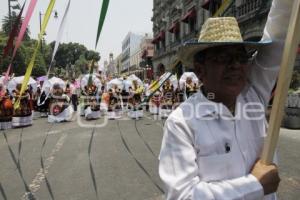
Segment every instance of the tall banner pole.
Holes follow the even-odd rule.
[[[284,108],[293,71],[299,42],[300,42],[300,0],[295,0],[292,11],[285,44],[279,75],[276,89],[275,94],[275,98],[273,103],[273,107],[271,113],[270,120],[267,137],[264,146],[261,159],[264,164],[268,165],[272,163],[275,151],[278,141],[279,134],[281,123],[283,116],[284,112]]]

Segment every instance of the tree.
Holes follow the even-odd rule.
[[[65,68],[68,66],[66,65],[74,65],[75,63],[79,58],[79,57],[87,51],[87,48],[83,45],[76,43],[70,43],[66,44],[64,43],[59,46],[59,47],[55,57],[56,65],[56,67],[60,67]]]
[[[5,35],[8,36],[10,34],[11,28],[11,24],[14,24],[16,22],[17,18],[17,14],[14,12],[12,12],[12,15],[10,20],[9,16],[5,16],[2,20],[2,29]],[[24,35],[24,40],[29,40],[30,38],[30,32],[28,28],[27,28]],[[22,23],[19,23],[19,30],[20,30]],[[20,20],[23,21],[23,18]]]
[[[88,50],[90,51],[86,51],[85,54],[85,59],[89,61],[93,60],[97,62],[99,61],[101,57],[100,57],[99,53],[92,50]]]
[[[23,45],[22,44],[16,54],[16,56],[13,62],[12,63],[12,72],[16,74],[14,75],[23,75],[25,72],[26,66],[25,68],[26,58],[26,47]],[[3,49],[6,45],[7,37],[4,33],[0,33],[0,61],[0,70],[1,74],[5,72],[6,72],[7,69],[10,63],[11,57],[11,55],[7,56],[4,60],[2,53],[3,53]]]
[[[84,74],[87,73],[88,69],[88,67],[87,67],[89,63],[88,62],[85,58],[84,54],[83,56],[82,54],[79,59],[75,62],[75,71],[76,75]]]

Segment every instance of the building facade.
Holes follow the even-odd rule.
[[[116,58],[115,60],[117,73],[119,77],[121,75],[122,63],[122,53],[120,53]]]
[[[126,35],[126,36],[122,43],[122,58],[121,63],[122,61],[121,72],[124,73],[129,72],[132,65],[131,62],[131,56],[135,53],[134,51],[139,47],[141,40],[143,37],[143,35],[137,34],[130,32]]]
[[[143,78],[146,79],[153,79],[153,66],[152,59],[154,55],[154,45],[152,42],[153,38],[152,34],[145,34],[144,38],[142,40],[140,45],[141,51],[141,58],[140,67],[142,68],[143,72]]]
[[[117,74],[116,61],[114,59],[113,53],[110,53],[109,56],[109,60],[107,66],[107,70],[106,72],[108,77],[115,77]]]
[[[152,19],[153,23],[153,32],[154,38],[152,42],[155,46],[155,51],[153,59],[154,73],[158,73],[157,67],[159,64],[163,64],[167,71],[175,70],[179,75],[192,66],[184,66],[179,62],[175,62],[177,58],[176,55],[179,46],[186,41],[192,39],[197,39],[203,23],[209,17],[222,5],[223,1],[221,0],[153,0],[153,15]],[[224,16],[235,16],[239,23],[243,37],[246,40],[258,41],[261,38],[272,0],[231,0],[229,6],[223,13]],[[177,63],[177,66],[173,66],[173,63]]]

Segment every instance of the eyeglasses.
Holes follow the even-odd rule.
[[[228,64],[236,62],[240,64],[248,64],[253,60],[253,56],[249,54],[245,53],[233,54],[225,53],[221,53],[223,54],[218,54],[214,56],[207,56],[206,59],[209,60],[210,60],[216,63],[223,64]]]

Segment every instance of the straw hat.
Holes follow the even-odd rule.
[[[218,17],[216,18],[210,18],[206,21],[202,27],[200,35],[198,41],[189,41],[185,42],[178,52],[178,56],[181,61],[187,66],[193,67],[193,58],[196,53],[205,49],[212,47],[228,45],[245,45],[245,48],[256,49],[260,46],[271,44],[271,40],[265,41],[256,42],[250,41],[244,41],[241,34],[236,18],[232,17]]]

